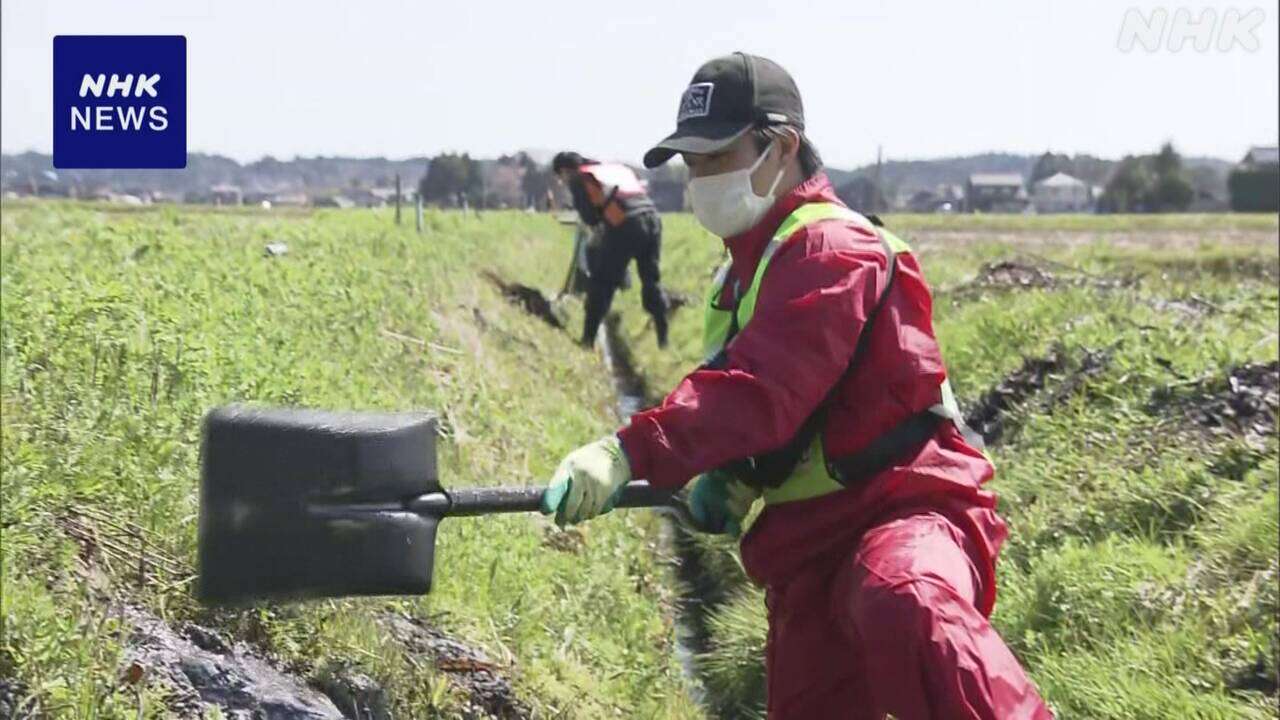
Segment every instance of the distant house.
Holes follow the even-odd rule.
[[[373,207],[391,205],[395,204],[397,191],[395,187],[373,187],[369,192],[374,201],[371,205]],[[416,191],[408,188],[404,188],[400,192],[401,203],[411,203],[414,201],[413,196]]]
[[[933,190],[923,189],[908,193],[899,205],[909,212],[922,213],[950,213],[960,210],[964,201],[964,188],[958,185],[939,184]]]
[[[1090,209],[1092,201],[1089,185],[1083,181],[1060,171],[1034,183],[1030,197],[1037,213],[1059,213],[1084,212]]]
[[[1016,173],[977,173],[969,176],[966,186],[965,206],[969,212],[1017,213],[1026,211],[1030,203],[1021,175]]]
[[[362,188],[348,188],[343,190],[342,195],[350,201],[356,206],[363,207],[381,207],[385,205],[385,201],[381,198],[375,195],[370,189]]]
[[[1241,162],[1241,166],[1252,168],[1268,167],[1273,168],[1280,166],[1280,146],[1256,146],[1251,148]]]
[[[311,197],[311,205],[318,207],[328,207],[345,209],[354,208],[356,204],[352,199],[341,194],[333,194],[331,195],[319,195]]]
[[[40,182],[34,186],[34,195],[42,197],[75,198],[76,194],[74,186],[58,183],[52,183]]]
[[[919,213],[924,213],[933,212],[940,202],[940,198],[933,191],[927,190],[918,190],[908,196],[905,201],[904,206],[908,212]]]
[[[85,193],[83,197],[89,200],[107,202],[111,201],[115,194],[109,186],[102,185],[94,187]]]
[[[213,204],[218,205],[241,205],[243,198],[243,194],[241,188],[235,185],[225,183],[221,183],[212,186],[209,190],[209,196]]]
[[[306,195],[300,192],[279,192],[271,195],[268,199],[271,204],[276,207],[286,206],[297,207],[301,207],[307,205],[308,200]]]
[[[1258,146],[1250,149],[1229,175],[1228,182],[1231,209],[1237,211],[1260,212],[1277,212],[1280,208],[1280,147],[1272,146]]]

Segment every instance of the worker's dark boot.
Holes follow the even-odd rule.
[[[659,348],[666,348],[668,340],[668,302],[664,291],[656,281],[646,282],[642,290],[642,305],[652,318],[657,336],[657,340]]]

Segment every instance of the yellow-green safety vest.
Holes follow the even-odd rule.
[[[884,248],[888,259],[887,276],[892,277],[896,269],[897,255],[911,252],[908,245],[886,229],[875,226],[862,215],[844,206],[832,203],[808,203],[797,208],[783,220],[762,254],[751,283],[744,294],[734,293],[738,298],[735,327],[739,330],[746,327],[753,315],[762,281],[771,260],[781,246],[801,227],[829,219],[847,220],[875,230]],[[845,489],[828,471],[819,432],[798,466],[780,485],[763,488],[763,498],[768,505],[812,498]],[[718,303],[731,266],[731,260],[725,262],[716,274],[707,297],[704,316],[703,349],[708,364],[723,351],[735,324],[734,308],[721,308]],[[945,380],[941,386],[941,402],[929,408],[930,412],[955,422],[970,443],[981,449],[981,438],[965,427],[949,383]]]

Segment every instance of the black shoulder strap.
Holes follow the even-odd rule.
[[[858,366],[869,344],[869,340],[882,307],[893,288],[896,275],[896,255],[877,229],[877,233],[887,254],[887,281],[865,321],[846,368],[832,385],[816,408],[802,424],[795,436],[782,447],[759,456],[753,456],[729,463],[724,469],[749,485],[760,487],[775,487],[787,478],[802,459],[803,455],[825,427],[829,410],[834,403],[839,389]],[[723,351],[715,357],[717,361],[724,361],[726,353]]]

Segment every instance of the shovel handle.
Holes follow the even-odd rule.
[[[411,503],[411,509],[425,511],[448,516],[472,516],[502,513],[531,512],[539,511],[545,487],[477,487],[473,488],[458,488],[422,496]],[[671,490],[657,488],[644,481],[634,481],[625,486],[615,507],[622,508],[657,507],[671,506],[676,501]]]

